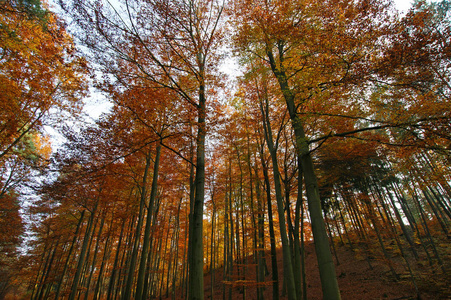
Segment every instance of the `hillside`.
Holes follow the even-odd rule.
[[[401,279],[395,280],[388,266],[382,261],[374,259],[369,259],[373,269],[369,267],[368,261],[363,257],[359,258],[348,248],[344,246],[336,246],[338,261],[337,272],[342,299],[348,300],[377,299],[417,299],[415,289],[411,281],[410,275],[400,262],[396,265],[396,259],[393,259],[395,269]],[[431,274],[426,266],[416,264],[416,279],[419,287],[421,299],[426,300],[451,299],[450,276],[443,276],[442,272],[438,270],[435,274]],[[308,243],[306,247],[307,296],[309,300],[322,299],[322,295],[318,268],[313,243]],[[205,299],[223,299],[223,269],[214,271],[215,280],[213,285],[214,297],[211,297],[211,273],[206,274],[204,278],[205,290]],[[235,286],[232,290],[232,299],[257,299],[256,288],[246,288],[244,297],[241,287]],[[282,252],[280,248],[277,253],[279,273],[280,299],[289,299],[282,295],[283,280],[282,261]],[[267,258],[268,274],[265,279],[269,283],[264,292],[264,299],[272,299],[271,270],[270,262]],[[247,279],[251,280],[255,278],[255,268],[249,268]],[[226,287],[226,299],[229,299],[229,289]],[[174,297],[180,299],[180,293]],[[168,299],[175,299],[170,294]],[[419,270],[424,267],[423,273]]]

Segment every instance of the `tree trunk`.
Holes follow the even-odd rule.
[[[268,218],[270,235],[271,257],[272,274],[273,288],[273,300],[279,300],[279,282],[278,275],[277,256],[276,251],[275,236],[273,220],[272,207],[271,199],[270,184],[268,172],[266,164],[263,155],[263,148],[260,153],[261,157],[261,162],[262,164],[265,183],[266,196],[267,200],[268,212]]]
[[[90,285],[94,271],[95,268],[98,251],[100,244],[100,240],[103,228],[105,221],[105,213],[102,213],[101,222],[100,227],[98,231],[94,254],[92,261],[88,279],[87,278],[85,297],[84,295],[84,300],[87,300],[90,293]]]
[[[139,253],[138,254],[141,237],[142,224],[144,217],[144,209],[146,198],[147,192],[147,184],[148,170],[149,172],[151,158],[150,149],[146,156],[146,163],[144,171],[143,178],[140,191],[140,205],[138,218],[138,222],[136,228],[135,236],[135,240],[133,244],[133,249],[131,257],[130,264],[128,270],[126,284],[124,292],[122,296],[122,300],[128,300],[132,298],[132,291],[133,283],[135,276],[136,261],[137,261]]]
[[[229,237],[229,221],[228,212],[229,214],[228,207],[229,207],[228,203],[228,199],[227,180],[226,182],[226,186],[224,214],[224,239],[223,241],[224,245],[223,250],[223,257],[224,261],[223,266],[223,277],[225,281],[230,281],[229,264],[229,260],[230,260],[229,256],[230,250],[231,252]],[[223,282],[222,288],[223,300],[227,299],[226,298],[226,286]]]
[[[395,213],[396,218],[399,225],[407,242],[409,243],[410,247],[411,250],[416,260],[420,259],[419,258],[417,251],[416,251],[414,243],[412,239],[411,233],[407,231],[407,229],[401,216],[398,209],[395,204],[393,197],[388,189],[389,188],[386,188],[387,194],[390,201],[392,205],[391,206],[392,209]],[[383,203],[384,210],[387,211],[387,217],[389,209],[385,207],[387,206]],[[382,197],[382,195],[378,188],[377,188],[379,196],[379,197]],[[385,201],[381,198],[381,202]]]
[[[300,227],[300,224],[303,224],[303,210],[302,187],[302,178],[303,178],[299,162],[300,157],[297,155],[298,161],[298,178],[297,191],[298,191],[295,208],[294,231],[293,229],[294,239],[294,274],[298,300],[307,300],[303,293],[306,289],[305,270],[305,262],[301,256],[304,256],[304,251],[302,246],[301,248],[301,242],[299,233],[301,229],[302,231],[301,235],[303,241],[303,226]]]
[[[77,239],[80,228],[81,225],[84,217],[85,210],[83,210],[80,216],[74,235],[69,251],[66,262],[65,262],[63,270],[58,283],[57,289],[55,295],[55,299],[57,300],[59,297],[65,274],[66,274],[68,266],[69,266],[69,261],[73,251],[75,243]]]
[[[258,247],[257,254],[257,283],[262,283],[265,279],[265,260],[264,253],[265,249],[264,242],[264,207],[261,202],[263,201],[260,186],[260,181],[256,177],[256,189],[257,211],[257,242],[258,240],[257,247]],[[263,300],[264,298],[263,294],[264,286],[257,286],[257,300]]]
[[[109,300],[111,299],[114,286],[115,278],[117,267],[119,260],[119,255],[120,253],[123,236],[124,226],[125,228],[126,219],[123,219],[121,227],[121,229],[117,246],[116,251],[115,257],[109,281],[108,287],[107,298],[105,299]]]
[[[266,111],[264,110],[262,101],[260,103],[262,116],[264,125],[265,137],[272,161],[273,169],[273,177],[276,196],[276,200],[279,219],[279,229],[282,242],[283,258],[284,281],[286,284],[288,295],[288,299],[292,300],[296,300],[296,290],[294,280],[292,257],[287,235],[286,223],[285,219],[283,197],[276,151],[277,150],[273,142],[271,127],[269,121],[268,111],[266,106]]]
[[[154,163],[153,175],[152,182],[151,190],[149,202],[147,206],[147,215],[142,247],[141,254],[141,258],[138,272],[138,276],[136,288],[136,292],[135,299],[145,299],[146,295],[143,292],[144,281],[145,275],[147,256],[149,249],[150,239],[150,235],[152,219],[154,203],[157,194],[158,176],[160,158],[161,150],[161,145],[159,142],[156,148],[156,153]]]
[[[301,158],[301,165],[304,176],[308,205],[312,224],[312,228],[320,275],[323,294],[323,299],[334,300],[341,299],[338,283],[325,225],[322,215],[321,204],[318,185],[314,169],[313,162],[302,122],[297,115],[294,95],[290,89],[288,83],[288,79],[283,66],[283,47],[279,42],[279,56],[281,68],[278,68],[272,52],[268,49],[267,53],[273,73],[278,81],[280,88],[285,100],[295,134],[296,140],[296,149],[297,153]]]
[[[191,246],[191,257],[189,257],[189,299],[194,300],[203,300],[204,296],[203,281],[203,214],[204,198],[205,176],[205,138],[206,134],[205,121],[206,114],[205,99],[205,86],[201,84],[199,88],[198,121],[197,146],[196,159],[195,190],[195,194],[192,219],[189,225],[192,236],[189,237],[189,242]]]
[[[90,240],[92,225],[93,225],[94,217],[96,213],[98,205],[98,199],[97,199],[93,210],[91,213],[86,230],[81,252],[79,256],[77,267],[72,286],[71,291],[71,292],[68,299],[70,300],[74,300],[78,292],[78,287],[81,275],[85,260],[86,254],[88,249],[88,245]]]
[[[193,141],[194,140],[190,139],[190,170],[189,175],[190,173],[189,180],[189,204],[188,225],[189,223],[188,232],[188,236],[186,239],[186,230],[185,233],[185,240],[187,240],[188,247],[187,248],[186,255],[187,257],[186,262],[184,265],[184,274],[185,278],[184,283],[184,288],[185,298],[188,298],[190,276],[189,275],[190,261],[192,254],[192,244],[189,240],[193,235],[193,228],[192,223],[194,210],[195,188],[195,176],[194,153],[194,146]],[[191,125],[190,130],[190,134],[194,135],[193,131],[193,127]]]
[[[211,278],[210,291],[211,299],[213,299],[214,291],[215,272],[216,250],[215,252],[216,245],[215,240],[216,222],[216,207],[214,201],[215,201],[214,194],[214,190],[213,188],[212,195],[212,203],[213,207],[212,212],[211,235],[210,246],[211,250],[210,261],[210,266]]]
[[[52,254],[49,253],[50,260],[49,261],[46,268],[43,271],[43,275],[40,286],[40,291],[37,298],[39,300],[43,299],[46,285],[47,285],[47,278],[48,278],[52,267],[53,261],[55,257],[59,243],[59,239],[58,238],[55,245],[53,248]]]
[[[107,238],[105,242],[104,253],[96,284],[94,292],[93,300],[97,300],[99,298],[103,298],[99,295],[101,295],[101,287],[103,286],[102,282],[104,281],[103,276],[104,271],[106,263],[110,256],[111,250],[111,243],[110,245],[111,237],[111,229],[113,225],[114,218],[112,218],[111,221]]]

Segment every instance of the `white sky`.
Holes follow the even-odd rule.
[[[409,0],[394,0],[394,2],[398,10],[402,12],[406,12],[411,6],[413,1]]]
[[[98,94],[94,93],[91,97],[91,99],[85,99],[85,106],[84,110],[92,119],[97,119],[100,114],[105,111],[109,109],[105,107],[105,104],[102,96]],[[401,12],[405,12],[411,7],[413,0],[393,0],[397,9]],[[225,71],[225,73],[229,73],[229,70],[222,70],[222,67],[220,71]],[[52,4],[54,4],[54,0],[48,1]],[[230,68],[229,65],[226,69]]]

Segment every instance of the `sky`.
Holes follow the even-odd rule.
[[[398,10],[401,11],[406,12],[410,7],[412,3],[412,1],[410,0],[394,0],[394,2]]]
[[[89,99],[85,99],[85,106],[84,111],[90,116],[91,120],[97,119],[102,112],[107,111],[110,106],[109,105],[105,105],[104,98],[97,93],[94,93]],[[405,13],[410,7],[413,1],[414,0],[392,0],[395,4],[396,8],[402,13],[403,12]],[[55,5],[56,0],[49,0],[50,4],[55,8],[57,8],[57,5]],[[228,71],[224,73],[229,73]]]

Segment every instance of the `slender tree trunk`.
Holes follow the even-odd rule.
[[[278,273],[277,258],[275,238],[274,224],[273,219],[271,198],[270,183],[269,178],[268,171],[263,155],[263,150],[261,150],[261,162],[262,164],[265,183],[266,196],[267,200],[268,212],[268,218],[270,235],[271,257],[272,274],[273,288],[273,300],[279,300],[279,284]]]
[[[170,265],[168,264],[166,270],[166,260],[165,258],[169,256],[168,253],[170,250],[168,247],[168,245],[170,237],[170,228],[168,225],[167,228],[166,233],[164,238],[165,242],[162,253],[163,254],[162,265],[163,265],[161,273],[160,284],[160,290],[159,294],[160,298],[161,298],[163,294],[164,283],[164,277],[166,274],[166,279],[169,279]],[[169,215],[169,220],[163,222],[163,224],[167,224],[169,225],[171,223],[172,215]],[[166,294],[165,298],[168,298],[167,291],[167,287],[168,281],[166,281]]]
[[[236,258],[236,255],[234,257],[234,252],[236,254],[234,238],[234,232],[235,234],[234,228],[233,211],[232,200],[233,194],[231,166],[231,158],[229,161],[229,184],[228,203],[227,201],[229,216],[228,214],[229,220],[229,224],[230,234],[229,241],[228,264],[228,272],[229,280],[232,281],[234,266],[234,262]],[[232,286],[230,283],[229,288],[229,295],[228,300],[232,300]]]
[[[302,187],[302,172],[299,164],[300,162],[300,158],[301,157],[297,156],[298,162],[298,169],[297,196],[295,209],[294,230],[294,273],[297,295],[298,300],[306,300],[306,295],[303,294],[305,288],[306,290],[305,269],[304,261],[302,257],[304,255],[304,250],[300,243],[303,243],[303,226],[300,224],[303,224],[303,210]],[[301,230],[302,242],[299,234],[300,230]]]
[[[189,239],[193,236],[193,225],[192,227],[193,220],[195,193],[195,175],[194,152],[194,145],[192,139],[190,139],[190,162],[191,162],[190,166],[189,187],[190,187],[189,194],[189,201],[188,230],[188,234],[187,241],[188,239],[187,245],[188,244],[186,264],[184,264],[185,271],[184,274],[186,280],[184,282],[185,286],[184,290],[185,298],[188,298],[189,286],[189,279],[190,281],[189,270],[191,261],[190,261],[192,254],[192,244]],[[190,130],[191,135],[194,135],[193,130],[191,125]]]
[[[88,246],[92,232],[92,227],[94,219],[97,209],[99,200],[97,199],[95,203],[94,209],[92,210],[87,226],[80,255],[79,256],[76,272],[73,281],[71,292],[68,299],[70,300],[74,300],[78,292],[78,287],[84,264],[86,256],[86,254],[88,250]]]
[[[442,217],[441,212],[438,207],[437,208],[429,193],[424,189],[422,191],[424,196],[426,200],[429,205],[442,229],[446,237],[448,235],[448,231],[447,226],[444,221]]]
[[[49,256],[50,258],[47,264],[46,263],[47,267],[43,270],[43,275],[40,286],[40,291],[37,298],[39,300],[43,299],[45,290],[45,287],[48,285],[47,280],[49,276],[57,250],[59,243],[59,238],[56,242],[55,246],[53,247],[53,251],[51,251],[51,255],[49,252]]]
[[[111,299],[114,286],[115,278],[117,267],[119,260],[119,255],[120,253],[123,236],[124,229],[126,221],[126,219],[123,219],[121,229],[117,246],[116,251],[115,257],[109,281],[108,288],[107,296],[107,300]]]
[[[80,216],[80,218],[77,225],[71,245],[69,249],[69,251],[61,276],[60,274],[60,279],[58,283],[57,288],[55,295],[56,300],[60,297],[59,296],[66,272],[69,265],[69,262],[78,236],[83,219],[85,211],[86,210],[83,210]]]
[[[120,299],[125,291],[125,286],[127,278],[127,272],[129,268],[131,259],[133,252],[134,243],[136,230],[136,221],[138,217],[137,215],[133,214],[130,219],[128,228],[127,232],[128,232],[127,238],[126,238],[124,243],[124,248],[119,255],[121,256],[119,266],[119,272],[116,281],[112,283],[115,285],[114,291],[115,290],[113,299]]]
[[[204,199],[205,177],[205,139],[206,135],[205,120],[206,115],[205,98],[205,85],[201,84],[199,88],[198,121],[197,146],[196,159],[195,190],[195,194],[192,219],[190,225],[192,236],[189,237],[189,242],[191,245],[191,257],[189,257],[190,276],[189,283],[189,298],[192,300],[203,300],[204,296],[203,279],[203,213]]]
[[[305,227],[304,222],[305,208],[304,201],[302,201],[301,206],[301,211],[300,220],[301,224],[300,231],[300,240],[301,246],[300,244],[301,257],[301,261],[302,283],[302,289],[303,293],[302,298],[303,300],[307,300],[307,286],[306,273],[305,252],[305,244],[304,233]],[[302,190],[302,180],[299,184],[298,188]],[[301,180],[302,176],[300,174],[298,180]],[[299,172],[301,171],[299,168]]]
[[[156,292],[156,277],[158,277],[158,268],[160,256],[161,243],[162,237],[161,231],[153,230],[150,239],[150,244],[149,249],[154,251],[148,251],[148,254],[146,270],[146,276],[144,281],[143,292],[143,297],[150,297],[155,296]],[[156,196],[154,200],[154,206],[155,208],[153,212],[152,223],[151,227],[156,229],[157,220],[156,216],[159,215],[159,211],[161,206],[161,197]],[[162,220],[158,220],[162,223],[160,224],[165,224],[165,215],[163,215]],[[154,244],[158,244],[155,249]]]
[[[407,217],[408,214],[407,220],[408,219],[411,227],[413,231],[417,233],[417,237],[420,239],[420,243],[428,259],[429,264],[431,268],[432,268],[434,264],[430,253],[429,252],[427,245],[420,231],[420,229],[416,221],[410,208],[407,204],[404,193],[402,191],[398,185],[393,185],[399,204],[400,202],[404,213]],[[415,196],[414,199],[414,205],[418,203]],[[420,224],[421,222],[421,214],[419,218],[420,220]],[[406,214],[407,211],[407,216]]]
[[[284,283],[285,281],[288,294],[288,299],[292,300],[296,300],[296,290],[294,280],[292,257],[287,235],[286,223],[285,219],[283,197],[276,151],[277,150],[273,142],[271,127],[269,122],[268,107],[268,102],[266,102],[266,110],[264,110],[262,101],[260,104],[263,121],[266,142],[271,156],[273,168],[273,176],[279,220],[279,229],[282,242],[284,274]]]
[[[392,205],[391,206],[392,209],[395,213],[396,219],[406,240],[409,244],[412,252],[415,258],[418,260],[419,258],[417,251],[416,251],[414,243],[411,236],[411,233],[407,231],[407,229],[401,216],[398,209],[395,204],[393,197],[388,188],[386,189],[388,197]],[[383,205],[385,211],[387,211],[387,216],[388,214],[388,210],[385,206],[387,205]],[[380,198],[382,195],[379,190],[378,192]],[[381,201],[383,202],[382,198]]]
[[[48,275],[46,276],[50,276],[46,280],[46,285],[45,292],[43,298],[44,299],[49,299],[49,295],[52,290],[54,289],[55,285],[55,281],[54,276],[50,275],[53,273],[53,274],[57,274],[60,264],[62,257],[62,253],[58,253],[58,246],[57,244],[54,250],[55,251],[53,255],[55,256],[54,260],[52,263],[52,268],[48,271],[50,271]],[[64,251],[61,248],[60,252]],[[59,237],[58,240],[60,239]],[[55,260],[56,257],[56,262]]]
[[[30,299],[36,299],[39,293],[39,290],[41,286],[42,279],[45,274],[45,270],[47,266],[47,263],[49,259],[48,249],[51,245],[50,246],[48,242],[45,242],[41,257],[40,256],[40,261],[36,276],[34,281],[32,285],[32,293],[30,297]],[[47,231],[47,239],[48,237],[49,231],[48,233]]]
[[[349,244],[352,251],[354,251],[354,247],[352,241],[351,241],[349,233],[347,229],[345,220],[343,214],[341,206],[340,208],[340,203],[337,197],[338,196],[334,196],[337,198],[335,198],[337,205],[338,210],[340,215],[341,222],[342,222],[346,237],[347,237],[348,243]]]
[[[95,235],[100,218],[101,213],[99,213],[99,217],[95,218],[94,224],[91,230],[91,236],[87,248],[88,250],[85,257],[85,261],[84,265],[82,269],[82,274],[83,274],[79,284],[82,291],[79,294],[78,299],[80,299],[83,293],[83,291],[86,291],[86,282],[89,277],[89,271],[92,261],[91,263],[92,246],[96,235]]]
[[[92,260],[91,267],[89,272],[89,276],[86,285],[86,290],[84,298],[84,300],[88,300],[88,297],[90,293],[90,285],[94,271],[96,263],[96,260],[100,243],[100,239],[105,221],[105,215],[103,212],[102,214],[100,227],[98,231],[96,242],[93,259]]]
[[[392,236],[395,240],[398,247],[401,253],[401,257],[403,258],[405,262],[412,280],[417,296],[418,299],[421,299],[418,287],[412,270],[408,259],[405,253],[404,248],[399,238],[397,229],[395,225],[394,220],[390,215],[386,206],[384,202],[384,199],[380,198],[380,203],[382,204],[382,209],[387,219],[387,224],[391,230],[392,234]],[[379,207],[378,208],[379,213],[381,216],[383,215]],[[379,197],[382,195],[378,191],[377,193]],[[375,189],[378,190],[378,188],[376,185]],[[415,256],[416,259],[418,259],[418,256]]]
[[[223,267],[223,277],[225,281],[229,281],[230,279],[229,268],[228,269],[229,263],[230,244],[229,239],[229,231],[228,202],[228,189],[225,194],[224,216],[224,237],[223,241],[224,245],[223,250],[223,260],[224,258]],[[223,282],[222,288],[223,300],[227,299],[226,298],[226,286]]]
[[[434,241],[430,232],[426,217],[423,209],[420,202],[416,199],[416,202],[419,210],[423,225],[424,231],[428,239],[439,264],[443,272],[446,273],[446,271],[444,267],[443,262],[438,252]],[[417,196],[413,197],[417,198]]]
[[[401,189],[398,184],[396,184],[392,183],[393,190],[395,193],[397,199],[401,206],[401,208],[405,216],[409,222],[410,228],[411,226],[412,231],[416,231],[418,229],[414,215],[406,200],[404,193]]]
[[[212,195],[212,207],[213,205],[212,212],[211,234],[210,239],[211,237],[210,244],[211,251],[210,260],[210,270],[211,276],[210,280],[211,282],[210,287],[210,291],[211,299],[213,299],[214,293],[215,272],[216,250],[215,252],[216,245],[215,241],[216,221],[216,213],[215,196],[214,190],[213,188]]]
[[[108,260],[110,256],[111,250],[111,242],[110,244],[111,238],[111,229],[113,225],[114,218],[111,218],[111,223],[109,227],[109,232],[107,238],[105,242],[104,253],[101,265],[97,279],[94,292],[93,300],[98,300],[96,299],[101,298],[101,288],[103,285],[103,280],[104,282],[103,276],[104,270]]]
[[[146,163],[144,171],[143,178],[141,185],[140,194],[140,205],[138,217],[138,222],[136,228],[135,235],[135,239],[133,245],[133,249],[128,270],[126,284],[124,292],[122,296],[122,300],[128,300],[132,298],[132,292],[135,275],[136,261],[137,263],[139,252],[139,246],[141,238],[142,226],[144,218],[144,209],[146,200],[147,190],[147,182],[148,172],[150,167],[151,157],[150,149],[146,156]]]
[[[257,254],[257,283],[260,284],[264,282],[265,278],[265,265],[264,248],[265,250],[264,241],[264,207],[262,204],[263,198],[262,200],[262,195],[260,186],[260,182],[258,179],[258,174],[256,174],[256,189],[257,211],[257,249],[258,247]],[[258,284],[257,289],[257,300],[261,300],[265,299],[263,295],[264,287]]]
[[[364,247],[366,255],[366,260],[370,269],[374,269],[371,263],[372,252],[373,248],[371,245],[372,240],[367,231],[371,229],[370,221],[363,217],[365,214],[363,206],[358,205],[357,201],[355,198],[355,191],[351,191],[348,199],[349,207],[351,213],[354,217],[357,229],[361,234],[361,238],[363,241],[363,246],[361,240],[360,245]]]
[[[431,186],[428,187],[428,188],[430,192],[431,192],[437,203],[437,204],[441,209],[442,214],[443,218],[444,219],[447,226],[449,226],[449,220],[451,220],[451,212],[449,208],[446,204],[446,200],[444,198],[440,193],[438,190]]]
[[[156,153],[154,163],[152,183],[149,202],[147,206],[147,215],[145,228],[142,247],[141,256],[138,273],[135,299],[145,299],[147,295],[143,294],[143,290],[145,275],[147,255],[149,250],[151,225],[153,213],[154,202],[157,194],[158,178],[159,166],[161,150],[161,145],[159,142],[156,148]]]
[[[380,232],[378,223],[371,204],[372,204],[369,199],[369,196],[366,202],[364,199],[366,205],[367,211],[371,222],[375,231],[384,256],[392,273],[396,280],[399,280],[399,275],[398,275],[393,267],[393,263],[392,260],[389,255],[383,242],[383,240]]]
[[[241,214],[241,229],[242,247],[238,245],[238,248],[242,248],[241,261],[239,257],[238,259],[240,262],[242,275],[238,275],[241,280],[245,280],[246,273],[247,255],[247,249],[245,235],[245,227],[246,229],[244,214],[245,214],[244,209],[243,188],[244,190],[243,183],[243,173],[241,161],[241,156],[239,150],[237,146],[235,146],[237,154],[237,158],[240,174],[239,198],[240,200],[239,202]],[[241,289],[243,300],[245,300],[246,296],[246,287],[244,284]],[[239,234],[236,239],[239,241]],[[237,217],[237,222],[239,219]]]
[[[174,265],[178,267],[179,255],[179,250],[180,230],[180,216],[181,208],[183,197],[181,197],[178,207],[178,209],[176,217],[176,233],[177,231],[176,239],[174,242],[174,247],[176,248],[176,252],[174,260]],[[179,271],[177,267],[175,267],[173,272],[172,285],[172,300],[175,300],[176,295],[177,281],[180,283],[181,281],[178,277]]]
[[[299,215],[300,215],[298,199],[297,198],[295,209],[295,225],[294,227],[291,218],[290,192],[291,187],[287,179],[289,174],[286,171],[285,176],[285,203],[287,217],[287,221],[289,233],[290,248],[292,257],[293,271],[294,281],[296,293],[296,298],[300,300],[302,297],[302,287],[300,255],[299,232]]]
[[[329,221],[327,219],[327,213],[328,212],[324,211],[324,219],[327,226],[326,228],[329,236],[331,246],[332,246],[333,253],[335,257],[336,263],[338,265],[340,265],[339,259],[336,251],[332,233]]]
[[[437,166],[434,160],[429,153],[425,151],[421,153],[421,155],[426,162],[430,167],[431,171],[435,176],[436,180],[443,189],[447,195],[448,201],[451,197],[451,188],[449,184],[449,180],[444,176],[443,171],[439,170],[437,170]]]
[[[150,244],[148,253],[147,257],[147,261],[143,291],[142,295],[148,298],[152,296],[152,294],[150,278],[152,278],[151,271],[151,269],[153,265],[152,259],[156,256],[155,251],[152,251],[152,250],[154,243],[154,234],[152,233],[150,240]],[[155,219],[154,217],[154,221],[152,225],[153,227],[155,224]]]
[[[252,212],[252,220],[254,231],[254,256],[256,265],[257,295],[257,300],[263,300],[263,294],[264,288],[262,285],[264,281],[265,272],[264,249],[264,219],[262,203],[262,196],[260,186],[260,181],[259,181],[257,168],[255,168],[255,190],[257,205],[257,219],[255,219],[255,214],[253,185],[254,179],[253,173],[253,169],[251,165],[251,156],[249,144],[249,135],[248,138],[248,165],[250,181],[251,210]]]
[[[345,243],[343,239],[342,233],[341,232],[341,228],[339,224],[338,223],[337,218],[338,216],[336,211],[334,211],[333,219],[335,228],[338,234],[340,241],[340,245],[344,245]],[[336,197],[334,194],[334,201],[336,201]],[[335,202],[334,204],[336,204]]]
[[[295,97],[289,87],[287,76],[284,70],[283,61],[283,52],[284,54],[283,44],[278,43],[279,60],[280,69],[277,65],[272,52],[268,48],[267,55],[273,72],[279,83],[280,88],[285,100],[290,117],[295,133],[297,154],[301,156],[301,165],[304,176],[308,205],[312,225],[312,229],[317,257],[323,294],[324,299],[333,300],[341,299],[340,293],[333,260],[327,235],[326,229],[322,215],[322,211],[318,185],[314,169],[313,162],[302,122],[297,114],[296,109]]]

